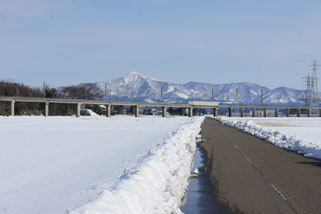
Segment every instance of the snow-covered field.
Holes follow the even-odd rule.
[[[93,213],[163,213],[180,212],[181,199],[188,184],[188,178],[195,148],[195,137],[199,134],[201,124],[204,118],[200,117],[189,118],[185,117],[168,118],[154,117],[142,117],[138,118],[122,116],[117,116],[110,118],[94,116],[81,118],[69,117],[0,117],[0,213],[21,214]]]
[[[298,118],[296,117],[286,118],[236,118],[220,117],[219,120],[226,125],[234,127],[243,130],[243,131],[256,136],[260,138],[264,139],[280,147],[303,154],[306,156],[321,159],[321,118]]]

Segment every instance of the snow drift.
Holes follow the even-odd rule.
[[[180,208],[182,204],[182,199],[187,189],[190,172],[192,166],[193,158],[196,148],[196,137],[200,131],[200,126],[205,117],[194,118],[194,122],[188,122],[182,125],[176,132],[172,132],[167,139],[162,142],[158,143],[156,147],[148,152],[135,167],[125,170],[123,174],[119,179],[119,182],[109,189],[104,190],[95,200],[73,210],[69,213],[75,214],[82,213],[82,214],[111,213],[181,213]]]
[[[231,119],[220,117],[217,119],[224,124],[228,126],[233,127],[260,138],[272,143],[282,148],[302,154],[305,156],[314,158],[321,159],[321,145],[315,142],[310,141],[299,137],[294,135],[285,134],[280,132],[277,130],[272,130],[255,124],[255,122],[251,120],[243,120],[245,121],[235,119]]]

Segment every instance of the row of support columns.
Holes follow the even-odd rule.
[[[106,115],[107,117],[111,117],[111,104],[107,104],[106,107]],[[15,102],[13,99],[11,102],[11,116],[15,116]],[[82,103],[77,103],[77,107],[76,116],[80,118],[81,107]],[[49,116],[49,102],[45,102],[45,116]],[[162,117],[167,117],[167,107],[163,105],[162,109],[163,113]],[[139,107],[137,104],[135,107],[135,117],[139,117]],[[229,107],[228,110],[228,116],[232,118],[233,107]],[[244,117],[244,107],[240,107],[240,117]],[[193,117],[193,109],[191,106],[189,109],[189,117]],[[213,114],[214,116],[218,116],[218,108],[214,108],[213,110]],[[275,108],[274,116],[278,118],[279,109],[280,108]],[[301,117],[301,113],[302,109],[298,107],[297,112],[297,117]],[[263,116],[267,118],[267,108],[263,108]],[[290,110],[288,107],[286,110],[285,116],[288,117],[290,116]],[[306,109],[307,111],[307,116],[311,118],[311,113],[312,109]],[[252,117],[255,117],[256,108],[252,107]],[[319,117],[321,117],[321,109],[319,109]]]
[[[14,116],[15,114],[15,102],[13,99],[11,102],[11,116]],[[49,102],[45,102],[45,112],[44,116],[47,116],[45,117],[49,116]],[[80,111],[81,103],[77,103],[77,109],[76,116],[79,117],[80,117]]]
[[[239,107],[239,109],[240,117],[244,117],[244,107]],[[228,110],[228,116],[231,117],[232,117],[233,107],[229,107]],[[274,116],[277,117],[279,116],[279,108],[275,108],[274,111]],[[256,108],[253,107],[252,109],[251,116],[254,117],[256,116]],[[311,117],[312,113],[312,109],[306,109],[308,118],[309,117]],[[218,108],[214,108],[213,111],[214,111],[213,114],[215,117],[218,116]],[[301,113],[302,109],[300,108],[298,108],[297,111],[297,117],[301,117]],[[285,114],[286,117],[289,117],[290,115],[290,110],[291,109],[287,108]],[[264,108],[263,111],[263,117],[267,117],[267,108]],[[319,117],[321,117],[321,109],[319,109]]]

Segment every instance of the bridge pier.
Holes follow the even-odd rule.
[[[229,110],[229,117],[232,117],[232,112],[233,108],[232,107],[228,108]]]
[[[11,102],[11,116],[14,116],[15,114],[15,102],[13,99]]]
[[[45,117],[48,117],[49,115],[49,102],[45,102]]]
[[[167,116],[167,108],[168,107],[164,106],[162,108],[163,117],[166,118]]]
[[[252,111],[252,117],[255,117],[255,112],[256,110],[253,106]]]
[[[135,107],[135,117],[139,117],[139,106],[137,104]]]
[[[193,117],[193,108],[191,106],[189,109],[189,117]]]
[[[311,108],[307,109],[308,113],[307,111],[307,116],[310,117],[311,117]]]
[[[81,103],[77,103],[77,108],[76,117],[80,117],[80,113]]]
[[[111,117],[111,106],[112,105],[108,104],[106,106],[106,117]]]
[[[263,109],[263,117],[268,117],[268,109],[274,109],[274,116],[277,117],[280,109],[284,109],[286,117],[289,117],[291,112],[296,113],[296,116],[300,117],[303,112],[307,111],[307,116],[310,117],[314,116],[314,111],[316,111],[318,117],[321,117],[321,107],[313,107],[291,106],[254,106],[232,105],[220,105],[215,103],[211,104],[204,103],[196,104],[191,103],[187,104],[153,103],[153,107],[162,108],[163,112],[163,117],[167,117],[167,108],[171,106],[178,108],[184,108],[185,112],[184,113],[191,117],[193,116],[193,108],[198,108],[200,109],[205,108],[209,108],[213,109],[213,114],[215,117],[220,115],[218,113],[219,108],[224,108],[228,110],[227,116],[232,117],[233,108],[238,108],[240,117],[245,117],[245,109],[252,109],[251,116],[255,118],[256,109]],[[136,107],[134,109],[135,116],[138,117],[139,115],[139,106],[149,106],[149,103],[129,102],[117,102],[112,101],[108,102],[100,100],[66,100],[46,98],[38,98],[16,97],[0,97],[0,101],[6,102],[6,103],[11,105],[9,114],[13,116],[16,114],[15,109],[15,102],[28,103],[43,103],[45,108],[43,112],[44,116],[49,116],[50,112],[50,104],[55,103],[68,104],[67,109],[71,105],[76,106],[76,116],[80,117],[82,104],[97,105],[106,105],[106,116],[109,117],[111,116],[113,105],[118,105],[123,106],[123,105]],[[190,110],[187,113],[186,109]]]
[[[240,117],[244,117],[244,108],[242,107],[240,107]]]
[[[213,116],[216,117],[218,116],[218,108],[213,108]]]

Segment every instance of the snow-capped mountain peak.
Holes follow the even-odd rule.
[[[242,104],[260,104],[262,90],[263,92],[263,102],[266,104],[285,104],[289,105],[299,103],[299,98],[305,91],[282,87],[271,89],[256,84],[243,82],[241,83],[217,84],[194,82],[189,82],[185,84],[180,84],[170,83],[151,78],[134,71],[122,77],[113,80],[94,83],[88,83],[92,84],[91,89],[94,90],[100,90],[103,97],[105,88],[105,82],[107,85],[107,99],[113,100],[134,101],[159,102],[161,98],[161,88],[163,92],[163,98],[165,102],[171,102],[186,103],[191,100],[195,100],[212,101],[212,89],[214,92],[214,101]]]
[[[135,81],[137,81],[141,79],[147,79],[147,77],[142,74],[139,73],[135,71],[131,72],[123,77],[124,81],[124,82],[129,83]]]

